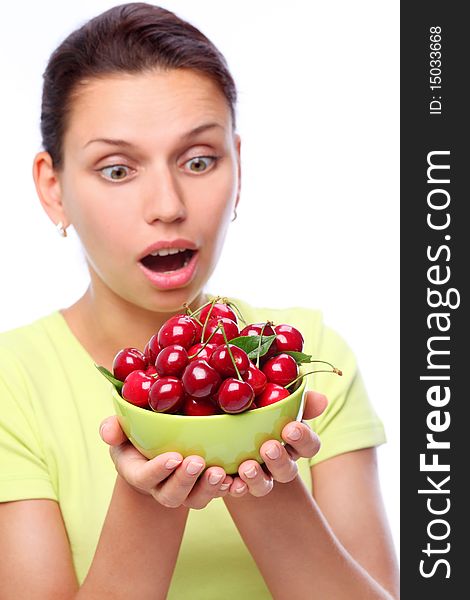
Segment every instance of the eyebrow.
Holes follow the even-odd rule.
[[[214,123],[208,123],[198,126],[186,133],[181,136],[181,140],[187,141],[206,131],[210,129],[217,128],[225,129],[224,127],[218,123],[212,122]],[[136,148],[136,145],[128,141],[120,139],[110,138],[97,138],[88,141],[83,147],[84,149],[91,144],[96,142],[105,143],[109,145],[125,147],[132,148]]]

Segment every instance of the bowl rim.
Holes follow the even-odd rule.
[[[113,396],[119,404],[123,406],[128,410],[135,410],[137,414],[141,413],[157,415],[168,420],[175,417],[178,421],[185,420],[197,420],[198,423],[204,419],[225,419],[250,414],[250,410],[232,414],[228,413],[221,414],[196,416],[192,415],[183,415],[160,412],[146,409],[133,404],[125,400],[119,393],[110,381]],[[292,394],[276,402],[263,407],[256,408],[252,414],[259,414],[268,412],[284,405],[291,401]],[[299,374],[305,375],[301,381],[299,386],[293,391],[303,395],[307,382],[307,377],[302,366],[299,369]]]

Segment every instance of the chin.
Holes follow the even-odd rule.
[[[159,291],[154,291],[153,296],[145,306],[144,308],[154,312],[173,313],[184,311],[183,306],[185,304],[191,305],[203,291],[203,286],[198,286],[192,285],[186,287],[176,288],[169,290]]]

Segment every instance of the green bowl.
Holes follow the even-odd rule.
[[[191,455],[198,455],[204,458],[207,466],[220,466],[229,474],[237,473],[239,465],[247,459],[255,459],[259,464],[264,462],[258,450],[266,440],[275,439],[282,443],[281,431],[288,422],[302,419],[306,389],[306,378],[303,378],[295,391],[286,398],[268,406],[233,415],[225,414],[206,416],[188,416],[154,412],[140,408],[124,400],[113,387],[113,402],[121,427],[133,445],[145,456],[150,459],[164,452],[178,452],[184,457]]]

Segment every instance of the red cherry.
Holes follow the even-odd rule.
[[[221,409],[227,413],[234,414],[242,412],[249,409],[254,399],[254,395],[253,388],[247,382],[232,378],[227,378],[222,383],[217,393],[218,403]]]
[[[161,348],[176,344],[183,346],[184,348],[188,348],[194,343],[196,335],[196,329],[193,321],[188,315],[176,315],[163,324],[158,333],[158,342]]]
[[[254,324],[249,324],[240,332],[239,336],[257,336],[261,335],[261,331],[263,331],[263,336],[268,336],[275,335],[275,331],[273,329],[270,325],[266,325],[263,330],[264,323],[256,323]],[[276,339],[274,339],[269,349],[265,355],[260,358],[265,360],[270,357],[274,355],[278,352],[276,344]]]
[[[250,324],[243,328],[240,333],[240,336],[260,336],[264,325],[264,323],[256,323],[254,324]],[[275,335],[274,331],[270,325],[265,325],[263,335],[266,336]]]
[[[143,370],[134,370],[126,377],[122,389],[122,397],[130,403],[143,408],[148,408],[149,391],[155,380],[154,378],[148,375],[147,376]]]
[[[211,334],[215,331],[218,326],[219,321],[221,321],[228,341],[234,338],[239,336],[239,332],[238,325],[231,319],[224,317],[219,318],[210,318],[207,322],[205,331],[204,335],[204,339],[207,340]],[[211,343],[219,345],[225,342],[222,331],[219,329],[214,335],[211,339]]]
[[[276,335],[276,340],[275,340],[278,352],[293,351],[302,352],[304,341],[302,334],[297,329],[290,325],[286,324],[281,324],[274,327]]]
[[[144,349],[144,354],[149,364],[154,365],[157,356],[161,349],[158,343],[158,334],[154,334],[147,343]]]
[[[267,378],[265,374],[250,361],[250,364],[247,372],[242,376],[244,380],[248,382],[252,387],[256,396],[263,392],[266,386]]]
[[[208,362],[223,377],[236,377],[236,372],[226,344],[221,344],[214,350]],[[248,370],[250,363],[247,353],[242,349],[229,343],[229,347],[236,365],[241,376],[243,376]]]
[[[182,382],[175,377],[161,377],[155,381],[150,389],[148,403],[149,401],[150,408],[156,412],[167,412],[174,409],[180,404],[184,396],[184,392]]]
[[[182,380],[185,391],[190,396],[198,398],[205,398],[215,393],[220,385],[221,379],[216,370],[203,360],[196,360],[189,363],[182,376]]]
[[[195,328],[196,333],[195,338],[195,342],[199,342],[201,339],[203,326],[195,319],[195,318],[191,317],[190,318]]]
[[[188,363],[188,354],[185,348],[180,345],[175,344],[166,347],[161,350],[158,355],[155,364],[156,369],[159,375],[163,377],[166,376],[170,376],[179,377],[182,373]]]
[[[285,398],[291,394],[286,388],[272,382],[268,382],[264,391],[260,395],[256,397],[256,403],[258,408],[264,407],[277,402]]]
[[[207,416],[216,414],[220,414],[222,411],[216,406],[209,399],[205,398],[194,398],[190,396],[186,396],[183,403],[182,408],[182,414],[190,416]]]
[[[212,353],[218,345],[210,343],[205,345],[202,343],[197,343],[188,349],[189,362],[200,359],[208,361]],[[203,348],[200,352],[198,351]]]
[[[225,317],[238,323],[237,315],[234,311],[229,305],[221,303],[215,303],[211,309],[211,305],[205,306],[201,311],[199,319],[204,324],[210,312],[210,318],[218,318]]]
[[[115,356],[113,362],[113,373],[116,378],[122,381],[124,381],[131,372],[137,370],[145,370],[147,363],[145,355],[138,349],[132,347],[128,347],[119,351]]]
[[[148,375],[153,375],[157,374],[157,370],[155,366],[154,365],[150,365],[145,369],[145,373]]]
[[[292,382],[298,375],[298,367],[294,358],[288,354],[282,353],[267,360],[262,368],[263,373],[265,374],[269,382],[276,383],[281,386],[285,386]]]

